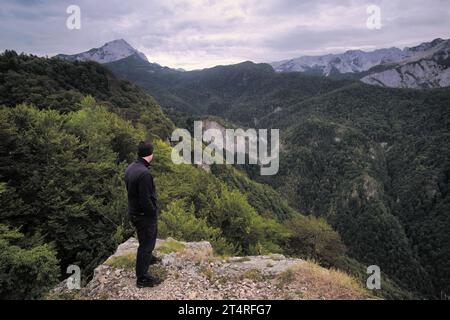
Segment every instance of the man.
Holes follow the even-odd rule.
[[[152,287],[159,283],[158,279],[148,274],[149,265],[160,261],[151,254],[155,247],[157,232],[157,213],[156,192],[152,176],[149,171],[150,162],[153,160],[153,144],[149,141],[139,142],[138,151],[138,159],[129,165],[125,172],[125,181],[128,194],[128,211],[130,219],[136,230],[139,243],[136,262],[136,274],[137,280],[136,284],[138,288]]]

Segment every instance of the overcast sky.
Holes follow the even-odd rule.
[[[337,53],[350,49],[370,50],[375,48],[397,46],[401,48],[437,38],[450,38],[450,0],[442,0],[289,0],[116,0],[108,1],[80,0],[63,1],[37,0],[0,0],[0,50],[8,49],[40,55],[53,55],[59,53],[74,54],[102,45],[107,41],[122,38],[147,55],[149,61],[176,68],[194,69],[241,62],[247,60],[258,62],[269,62],[306,55]],[[365,24],[368,18],[367,7],[373,3],[381,8],[382,29],[370,31]],[[69,30],[66,26],[67,15],[66,10],[71,3],[81,8],[81,30]]]

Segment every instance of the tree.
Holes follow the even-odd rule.
[[[328,266],[332,266],[336,264],[338,260],[344,256],[346,252],[346,247],[342,242],[338,233],[332,229],[330,225],[322,218],[298,216],[288,220],[284,223],[286,227],[290,232],[287,242],[287,250],[290,254],[307,258],[313,259]]]
[[[23,240],[24,236],[16,230],[13,230],[2,224],[0,226],[0,299],[34,299],[39,297],[57,283],[58,279],[59,271],[58,261],[54,249],[48,245],[35,245],[28,248],[23,248],[18,245]]]

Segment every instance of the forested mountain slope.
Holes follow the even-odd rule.
[[[244,63],[239,65],[220,67],[183,74],[143,73],[132,68],[125,73],[125,77],[160,95],[162,106],[196,114],[220,116],[243,126],[280,129],[283,139],[279,174],[264,181],[272,185],[289,199],[290,204],[304,213],[326,218],[340,233],[352,256],[367,264],[376,264],[410,290],[426,296],[439,297],[450,291],[450,254],[448,250],[450,241],[450,211],[448,194],[450,165],[450,89],[420,90],[379,88],[356,82],[340,81],[294,73],[275,74],[263,65]],[[165,79],[157,90],[151,84],[156,76]],[[116,65],[107,65],[121,77],[121,70]],[[115,62],[132,67],[128,60]],[[262,179],[257,175],[252,176],[256,179]]]
[[[290,206],[279,193],[269,186],[257,183],[232,167],[212,168],[211,173],[190,165],[175,166],[171,160],[171,147],[165,140],[172,125],[152,98],[132,84],[118,80],[107,70],[97,63],[64,61],[23,55],[7,52],[0,56],[0,87],[2,103],[0,110],[0,257],[0,298],[37,298],[65,274],[68,265],[75,264],[81,268],[84,282],[88,281],[94,268],[114,251],[116,247],[133,233],[126,214],[126,194],[123,182],[123,173],[127,163],[135,159],[135,148],[140,139],[153,138],[155,146],[155,158],[152,168],[158,190],[160,213],[160,237],[172,236],[185,241],[209,240],[218,254],[251,255],[277,253],[312,259],[325,265],[348,269],[364,281],[366,266],[348,258],[345,246],[338,235],[324,219],[304,216]],[[383,277],[387,289],[379,294],[388,297],[410,297],[402,290],[387,278]]]
[[[110,71],[99,64],[94,62],[65,61],[57,58],[47,59],[29,55],[19,55],[13,51],[5,51],[0,57],[0,105],[13,106],[21,103],[32,104],[41,109],[56,109],[63,112],[75,111],[79,109],[79,103],[85,95],[90,95],[107,108],[128,120],[135,121],[139,119],[152,123],[152,132],[165,137],[170,135],[173,125],[163,113],[155,100],[130,82],[118,80]]]
[[[450,257],[447,245],[450,241],[450,200],[448,195],[450,164],[450,90],[443,89],[419,91],[375,88],[360,84],[355,84],[294,105],[284,113],[270,115],[261,121],[261,126],[285,128],[283,138],[286,149],[281,157],[280,172],[271,183],[290,198],[292,204],[303,212],[325,217],[337,228],[353,255],[362,261],[377,261],[390,274],[403,282],[408,282],[413,286],[420,283],[418,290],[434,287],[434,294],[439,297],[442,292],[448,292]],[[412,270],[419,273],[415,275],[406,275]]]
[[[236,65],[222,66],[201,70],[185,72],[180,72],[143,61],[134,55],[105,65],[118,76],[131,81],[139,85],[155,97],[165,109],[171,109],[191,115],[215,115],[242,125],[254,126],[261,117],[273,112],[278,112],[288,107],[293,103],[334,90],[350,83],[349,81],[334,81],[321,77],[309,77],[299,73],[279,74],[274,71],[270,65],[245,62]]]

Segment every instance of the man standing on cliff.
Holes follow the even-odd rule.
[[[159,261],[159,259],[153,256],[152,253],[155,247],[157,234],[157,201],[155,187],[152,176],[149,170],[150,163],[153,158],[153,144],[149,141],[139,142],[138,151],[138,159],[129,165],[125,172],[125,181],[128,194],[128,211],[130,219],[136,230],[139,243],[136,262],[136,274],[137,280],[136,284],[138,288],[152,287],[158,284],[159,280],[147,273],[150,265]]]

